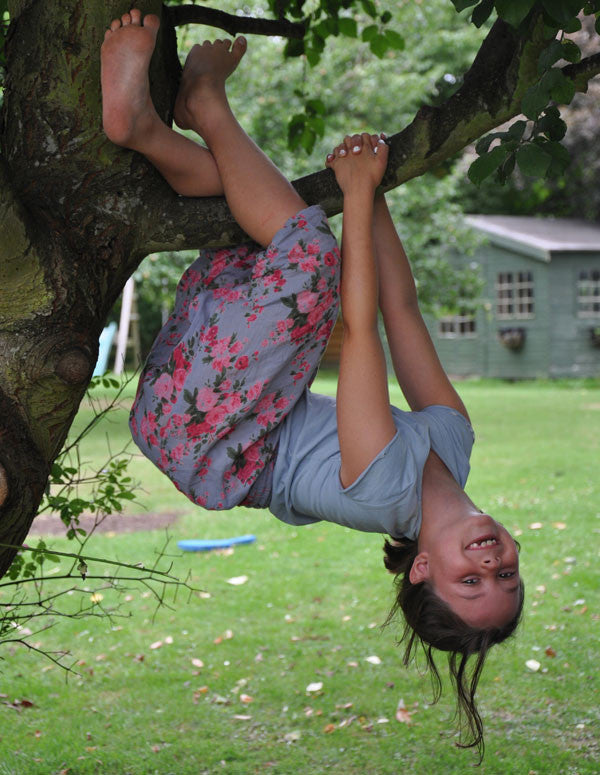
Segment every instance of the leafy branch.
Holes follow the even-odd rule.
[[[483,0],[472,12],[471,21],[480,27],[496,7],[499,17],[523,34],[528,24],[536,14],[540,15],[543,27],[543,35],[548,42],[539,55],[537,66],[538,80],[529,87],[522,98],[521,109],[525,119],[518,119],[506,130],[492,133],[480,139],[475,148],[479,157],[471,166],[468,174],[472,182],[479,184],[493,173],[502,185],[517,165],[524,175],[556,177],[564,172],[570,160],[568,151],[561,143],[567,128],[560,115],[559,105],[570,105],[576,92],[579,77],[585,73],[588,77],[600,63],[598,55],[582,61],[580,49],[575,42],[564,36],[581,30],[582,24],[578,14],[595,15],[595,30],[600,33],[600,0],[590,0],[584,4],[579,0],[560,2],[556,0]],[[474,5],[477,0],[452,0],[458,11]],[[563,67],[556,66],[561,60],[571,63]]]
[[[7,573],[8,580],[0,582],[0,599],[8,596],[8,602],[0,602],[0,644],[21,643],[32,651],[43,654],[67,670],[72,670],[64,661],[69,652],[48,652],[31,643],[31,638],[51,627],[61,618],[79,619],[90,616],[109,617],[122,616],[119,603],[108,607],[104,602],[104,593],[109,592],[119,598],[134,585],[140,585],[150,592],[159,607],[166,605],[166,592],[171,589],[175,595],[182,586],[191,594],[198,591],[172,574],[172,563],[162,567],[169,538],[150,567],[140,563],[127,563],[94,555],[84,550],[93,533],[109,514],[122,511],[125,501],[135,500],[133,490],[136,486],[127,474],[127,467],[131,457],[114,456],[109,448],[109,459],[97,470],[81,476],[80,442],[116,407],[129,380],[120,383],[112,377],[101,377],[92,381],[87,394],[95,414],[74,439],[68,442],[52,468],[47,490],[38,513],[49,512],[57,514],[64,524],[67,538],[79,543],[78,551],[68,552],[51,549],[42,538],[35,546],[0,544],[1,548],[16,549],[17,553]],[[93,389],[102,386],[116,389],[115,395],[103,404],[93,397]],[[87,531],[80,527],[80,517],[84,512],[94,515],[93,526]],[[42,619],[47,623],[34,633],[25,625]],[[93,488],[87,496],[80,495],[81,485]],[[103,574],[96,572],[90,573],[90,569],[99,565],[106,568]],[[82,586],[83,582],[100,584],[96,589]],[[49,562],[55,566],[46,573]],[[51,582],[52,592],[45,591]]]

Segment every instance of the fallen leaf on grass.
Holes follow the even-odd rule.
[[[240,714],[234,714],[233,718],[237,720],[248,721],[252,719],[252,716],[248,715]]]
[[[556,657],[556,653],[554,649],[552,647],[548,647],[545,649],[545,653],[548,657],[552,658]]]
[[[155,650],[162,647],[163,643],[163,642],[159,640],[152,643],[149,647],[151,650]]]
[[[296,742],[301,739],[301,732],[298,730],[294,730],[284,735],[284,741],[289,743]]]
[[[323,732],[327,734],[331,733],[335,731],[335,724],[331,723],[329,723],[324,727]]]
[[[245,704],[249,704],[253,702],[253,698],[249,695],[245,694],[241,694],[239,698],[241,702]]]
[[[90,596],[91,603],[98,603],[102,601],[104,597],[101,593],[98,592],[94,593]]]
[[[224,632],[222,636],[217,636],[219,637],[215,638],[213,642],[217,645],[226,640],[233,639],[234,635],[232,630],[229,629]]]
[[[364,660],[370,663],[370,664],[377,665],[381,664],[381,660],[378,656],[374,655],[371,655]]]
[[[535,522],[528,525],[529,529],[534,530],[538,530],[542,528],[543,527],[543,523],[539,522]]]
[[[226,580],[226,584],[227,583],[231,585],[237,586],[245,584],[248,580],[248,576],[244,575],[236,577],[232,577]]]
[[[540,663],[536,660],[535,659],[531,659],[526,661],[526,666],[530,671],[535,672],[539,671],[540,667],[541,667]]]
[[[412,722],[411,715],[413,714],[407,710],[403,699],[401,698],[398,703],[395,715],[397,721],[401,723],[411,724]]]
[[[198,668],[203,668],[204,664],[202,660],[198,658],[192,658],[191,663],[192,661],[192,665]]]
[[[314,693],[322,691],[323,687],[323,683],[321,682],[314,682],[307,685],[306,690],[307,693]]]
[[[566,523],[562,522],[553,522],[552,525],[555,529],[559,530],[563,530],[567,527]]]

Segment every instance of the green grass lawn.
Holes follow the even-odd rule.
[[[381,538],[326,524],[294,529],[266,513],[241,508],[220,515],[195,508],[145,461],[136,458],[132,468],[143,504],[128,504],[128,511],[181,511],[168,552],[175,573],[206,592],[189,598],[183,594],[158,611],[149,591],[133,584],[121,601],[120,618],[65,619],[32,639],[41,649],[69,648],[76,673],[66,677],[59,667],[20,646],[3,648],[0,678],[0,775],[168,774],[233,773],[326,773],[352,775],[413,772],[417,774],[468,773],[477,758],[455,746],[453,698],[447,687],[441,701],[432,707],[429,681],[414,669],[403,669],[395,642],[401,624],[380,630],[392,600],[392,584],[381,563]],[[524,621],[516,638],[492,652],[479,687],[479,701],[486,729],[486,755],[480,771],[487,774],[536,773],[540,775],[597,773],[600,769],[598,676],[600,487],[599,483],[600,395],[597,383],[532,383],[462,382],[458,388],[471,413],[477,436],[468,491],[475,502],[518,534],[526,592]],[[149,566],[165,539],[164,531],[93,536],[88,553]],[[119,411],[83,443],[82,459],[99,465],[108,436],[113,450],[127,441],[127,399]],[[176,539],[219,537],[254,532],[257,542],[228,553],[181,554]],[[410,714],[410,725],[395,720],[400,699]],[[333,392],[334,378],[321,377],[315,389]],[[64,538],[52,541],[56,550],[73,548]],[[244,575],[248,582],[234,587],[226,580]],[[75,423],[81,427],[90,416],[84,407]],[[320,682],[323,690],[308,695],[306,686]],[[533,658],[541,664],[536,673],[525,666]],[[14,700],[29,700],[31,707],[16,704]],[[98,585],[87,584],[88,597]]]

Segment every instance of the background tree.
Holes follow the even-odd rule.
[[[19,545],[27,533],[43,493],[52,462],[59,453],[93,370],[99,333],[124,283],[141,261],[149,253],[236,242],[243,238],[222,199],[180,199],[141,156],[115,147],[103,136],[100,123],[99,48],[108,21],[129,9],[122,0],[3,0],[0,9],[9,15],[4,55],[6,72],[0,139],[0,544]],[[390,163],[382,186],[387,190],[439,167],[480,136],[523,112],[528,120],[518,121],[505,131],[478,144],[480,157],[469,171],[476,183],[495,172],[505,180],[516,164],[527,174],[543,175],[564,169],[566,161],[561,141],[562,122],[553,103],[570,103],[575,90],[585,91],[588,80],[600,71],[600,52],[581,59],[579,49],[564,36],[578,29],[577,13],[597,14],[599,0],[453,0],[453,5],[482,27],[497,15],[471,65],[450,95],[439,93],[434,105],[429,92],[406,128],[391,137]],[[176,54],[175,25],[192,21],[217,26],[229,32],[272,34],[288,38],[287,55],[304,57],[307,64],[318,68],[329,37],[361,37],[377,58],[402,47],[402,37],[387,28],[392,10],[368,0],[268,0],[270,18],[247,19],[197,7],[163,7],[158,0],[142,0],[140,10],[159,14],[163,22],[151,68],[151,91],[159,114],[169,123],[181,68]],[[289,142],[307,147],[321,134],[327,103],[301,92],[304,113],[290,123]],[[330,215],[341,210],[341,195],[329,170],[295,180],[298,190],[308,203],[320,202]],[[15,550],[5,549],[0,555],[0,574],[8,567]],[[358,10],[368,16],[367,25],[357,23]],[[388,94],[394,104],[402,95]]]

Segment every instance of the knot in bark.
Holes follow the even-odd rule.
[[[79,348],[73,348],[62,355],[55,368],[55,372],[60,379],[69,384],[76,385],[88,380],[89,379],[92,365],[88,354],[83,350]]]
[[[8,497],[9,490],[8,483],[8,477],[5,469],[0,463],[0,507],[2,507],[6,501]]]

